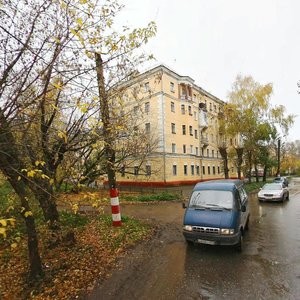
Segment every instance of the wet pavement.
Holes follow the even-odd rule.
[[[259,203],[255,194],[250,197],[250,220],[249,229],[244,238],[244,248],[242,253],[238,253],[231,247],[210,246],[202,245],[187,246],[182,235],[181,228],[184,211],[180,203],[125,205],[121,206],[122,214],[136,217],[160,224],[163,229],[155,242],[149,245],[149,249],[141,249],[132,256],[129,264],[120,264],[119,270],[112,274],[112,278],[100,286],[88,299],[251,299],[300,299],[300,178],[292,181],[289,187],[290,193],[290,200],[283,203]]]

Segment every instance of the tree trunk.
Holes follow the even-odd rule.
[[[34,217],[29,213],[31,212],[27,198],[26,199],[25,187],[17,183],[16,178],[14,179],[10,179],[9,181],[18,195],[21,201],[21,205],[25,208],[22,212],[22,215],[25,222],[27,235],[27,240],[29,260],[29,278],[31,282],[43,275],[42,262],[39,254],[38,243],[38,238],[36,230],[35,222]]]
[[[263,182],[266,182],[268,168],[266,164],[264,167],[263,180]]]
[[[52,229],[58,229],[59,227],[59,215],[53,193],[53,189],[49,182],[43,182],[39,180],[35,186],[31,188],[33,192],[35,197],[38,201],[43,212],[43,214],[45,221],[49,223],[49,228]]]
[[[236,148],[237,158],[237,165],[238,179],[241,179],[241,172],[243,160],[243,153],[244,149],[242,148]]]
[[[7,122],[0,109],[0,143],[1,147],[0,156],[0,169],[7,178],[21,201],[21,206],[24,208],[22,212],[26,227],[28,243],[29,265],[29,274],[31,281],[43,274],[41,259],[39,254],[38,245],[38,239],[33,215],[31,213],[28,199],[26,196],[26,191],[24,182],[24,178],[18,179],[20,175],[20,171],[23,167],[20,161],[18,152],[15,146],[15,141]]]
[[[248,158],[248,182],[250,183],[252,182],[251,178],[252,174],[251,175],[252,171],[252,152],[250,151],[249,150],[247,154]]]
[[[115,151],[112,145],[114,141],[113,140],[114,138],[111,133],[110,124],[110,117],[109,110],[108,97],[105,89],[104,72],[103,67],[103,63],[101,55],[97,53],[95,53],[97,80],[100,103],[101,118],[103,125],[103,136],[105,144],[105,149],[106,167],[108,178],[109,188],[116,188],[116,178],[114,166],[115,162]]]
[[[256,181],[258,184],[259,181],[259,177],[257,164],[255,164],[255,173]]]
[[[225,147],[219,147],[219,151],[221,156],[223,160],[224,171],[225,179],[228,179],[229,177],[228,159],[228,157],[227,148]]]

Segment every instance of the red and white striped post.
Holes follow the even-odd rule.
[[[113,226],[120,226],[122,225],[121,218],[119,200],[119,196],[118,198],[119,193],[117,188],[111,188],[110,191],[111,208],[112,214]]]

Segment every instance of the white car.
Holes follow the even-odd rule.
[[[280,201],[282,202],[289,199],[289,192],[287,187],[284,187],[282,183],[268,183],[263,186],[258,193],[258,200],[261,201]]]

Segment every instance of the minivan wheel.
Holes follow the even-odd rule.
[[[240,233],[239,242],[237,243],[235,247],[237,248],[235,249],[239,252],[242,252],[243,246],[243,236],[241,231]]]
[[[288,191],[286,198],[286,200],[289,200],[289,193]]]

